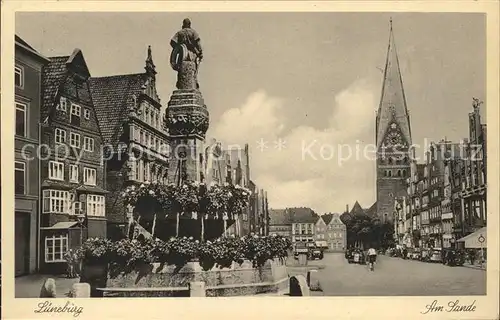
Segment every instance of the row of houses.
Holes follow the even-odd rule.
[[[165,122],[166,108],[156,90],[156,70],[149,46],[143,72],[132,74],[92,77],[81,49],[76,49],[68,56],[45,57],[17,35],[15,41],[15,223],[15,261],[16,275],[31,273],[64,271],[65,266],[64,253],[71,248],[76,248],[89,237],[98,237],[116,239],[126,236],[126,228],[133,213],[124,205],[121,193],[127,186],[144,182],[175,183],[187,175],[178,166],[178,159],[170,153],[171,145],[184,137],[173,138]],[[265,234],[269,232],[267,194],[251,180],[248,145],[224,150],[218,141],[205,142],[202,135],[192,167],[196,171],[194,176],[197,181],[220,183],[227,182],[241,185],[252,190],[251,202],[245,214],[241,215],[238,232],[245,234],[252,232]]]
[[[475,248],[486,247],[487,198],[486,194],[487,182],[486,124],[482,123],[480,113],[481,101],[473,99],[473,111],[469,113],[469,137],[458,143],[444,139],[437,143],[432,143],[427,151],[424,163],[418,163],[414,160],[411,164],[411,174],[407,181],[407,196],[396,199],[394,209],[396,241],[409,247],[464,247]]]
[[[288,238],[294,244],[298,242],[314,243],[316,246],[324,248],[330,251],[343,251],[347,245],[346,232],[346,225],[341,221],[339,213],[330,213],[319,215],[309,208],[299,208],[269,209],[269,215],[270,220],[269,225],[269,234],[276,234]]]

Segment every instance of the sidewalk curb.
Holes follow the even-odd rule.
[[[469,268],[469,269],[473,269],[477,270],[486,271],[486,267],[482,268],[477,266],[463,265],[462,266],[462,267]]]

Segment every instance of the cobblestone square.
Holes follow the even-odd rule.
[[[429,263],[385,256],[379,256],[373,272],[369,271],[367,265],[349,264],[342,253],[326,253],[323,260],[310,261],[309,265],[319,265],[318,276],[325,296],[425,296],[448,295],[486,295],[486,271],[465,267],[451,267],[436,263]]]

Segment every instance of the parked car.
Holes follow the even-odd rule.
[[[442,252],[441,248],[433,248],[430,253],[429,260],[431,262],[442,262]]]
[[[309,255],[310,259],[313,260],[317,259],[322,260],[324,256],[323,252],[324,251],[319,248],[316,247],[316,248],[311,249]]]
[[[408,248],[408,259],[415,260],[420,260],[421,254],[420,248]]]
[[[465,260],[465,252],[456,249],[450,248],[446,248],[442,250],[442,262],[444,265],[453,266],[461,266],[464,264]]]
[[[426,248],[427,249],[422,249],[421,252],[420,259],[421,261],[428,262],[430,258],[431,252],[431,250]]]
[[[294,252],[294,258],[297,259],[298,259],[300,253],[309,254],[309,250],[306,244],[301,242],[297,242],[295,245]]]

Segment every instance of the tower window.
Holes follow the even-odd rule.
[[[401,175],[401,170],[397,170],[397,176],[400,177]]]
[[[391,177],[392,176],[392,172],[390,171],[388,171],[388,176]]]

